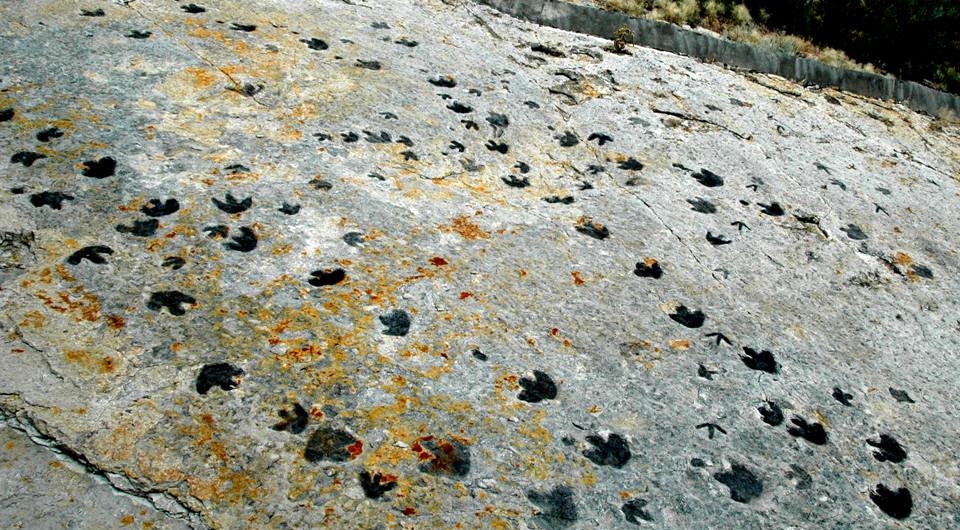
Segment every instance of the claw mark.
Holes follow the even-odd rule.
[[[497,142],[490,140],[484,145],[488,150],[498,152],[502,154],[506,154],[508,152],[509,148],[508,144],[501,142]]]
[[[456,87],[457,83],[452,76],[446,75],[448,76],[439,76],[435,79],[429,79],[428,82],[437,87],[450,88]]]
[[[509,123],[509,118],[505,115],[493,112],[490,112],[489,116],[486,119],[493,129],[496,137],[501,137]]]
[[[561,147],[571,147],[579,144],[580,140],[577,135],[570,131],[566,131],[561,135],[555,135],[554,138],[558,140]]]
[[[909,395],[907,391],[890,387],[889,386],[888,390],[891,396],[897,401],[903,403],[916,403]]]
[[[542,200],[548,203],[555,204],[559,203],[560,204],[565,204],[569,205],[575,202],[575,200],[572,196],[560,197],[555,195],[553,196],[546,197],[542,199]]]
[[[598,143],[598,145],[602,146],[609,142],[613,142],[613,137],[610,136],[604,133],[600,133],[594,132],[596,133],[591,133],[588,137],[588,141],[592,141],[596,139]]]
[[[738,228],[738,232],[740,232],[744,229],[748,230],[749,232],[751,229],[744,222],[740,221],[736,221],[730,224]]]
[[[771,216],[784,216],[785,212],[779,203],[775,202],[768,205],[766,205],[758,202],[758,206],[762,207],[761,213]]]
[[[712,332],[705,335],[707,338],[715,337],[716,341],[715,343],[718,347],[722,342],[726,342],[728,345],[732,345],[732,342],[723,333],[719,332]]]
[[[301,205],[297,204],[292,205],[284,201],[279,209],[280,212],[286,215],[296,215],[301,209]]]
[[[857,240],[865,240],[869,237],[864,233],[860,227],[854,224],[848,224],[847,227],[841,228],[839,229],[846,233],[850,239]]]
[[[699,364],[697,374],[698,376],[708,380],[713,380],[713,375],[717,374],[720,372],[706,368],[703,364]]]
[[[59,128],[55,127],[51,127],[43,130],[37,133],[36,136],[37,140],[45,143],[51,141],[51,139],[58,138],[62,137],[64,134]]]
[[[641,520],[649,522],[654,522],[654,517],[643,508],[648,504],[646,500],[638,498],[624,503],[621,508],[626,520],[631,523],[639,525]]]
[[[202,13],[206,11],[206,9],[193,3],[192,3],[185,6],[181,6],[181,9],[187,13],[192,14],[197,14]]]
[[[474,109],[472,107],[462,104],[458,102],[454,102],[446,107],[448,109],[456,113],[461,114],[471,113]]]
[[[621,162],[617,167],[624,170],[636,171],[640,171],[644,168],[644,164],[632,157],[630,157],[625,161]]]

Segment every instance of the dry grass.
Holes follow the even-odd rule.
[[[593,0],[603,9],[622,12],[635,17],[660,20],[679,25],[705,28],[718,33],[732,40],[796,56],[813,58],[834,66],[871,72],[877,71],[871,64],[861,64],[851,59],[840,50],[818,47],[809,41],[800,37],[767,30],[755,22],[755,18],[744,4],[734,5],[729,11],[724,4],[718,0]],[[762,12],[757,14],[761,21],[766,18],[766,14]]]

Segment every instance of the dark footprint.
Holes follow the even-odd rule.
[[[101,179],[115,175],[116,164],[116,160],[111,157],[103,157],[98,160],[86,161],[82,164],[84,168],[81,173],[84,176],[92,178]]]
[[[109,255],[115,252],[109,247],[101,245],[95,245],[84,247],[71,254],[66,260],[67,263],[73,265],[78,265],[85,259],[95,264],[104,264],[108,261],[100,254],[105,254]]]
[[[706,235],[706,238],[709,243],[714,246],[719,246],[729,244],[733,242],[730,240],[721,235],[714,236],[709,230]]]
[[[403,310],[394,310],[389,313],[379,316],[380,321],[387,329],[383,330],[382,333],[389,336],[405,336],[408,332],[411,326],[411,320],[407,312]]]
[[[576,231],[602,241],[610,236],[609,231],[607,227],[594,221],[589,217],[581,217],[578,221],[575,227]]]
[[[521,174],[525,174],[529,172],[530,170],[530,166],[526,163],[521,161],[516,163],[513,167],[518,169],[519,170]]]
[[[545,400],[552,400],[556,398],[558,391],[557,386],[549,375],[539,370],[533,370],[534,380],[524,377],[519,380],[519,384],[523,389],[518,396],[520,400],[531,403],[537,403]]]
[[[579,144],[580,140],[577,135],[570,131],[566,131],[561,135],[555,135],[554,138],[558,140],[561,147],[571,147]]]
[[[258,241],[256,235],[252,229],[248,227],[241,227],[240,229],[241,235],[231,237],[232,241],[224,243],[225,247],[231,250],[242,252],[249,252],[253,250],[257,247]]]
[[[55,127],[50,127],[52,128],[45,129],[41,131],[36,134],[36,139],[41,142],[47,143],[53,139],[62,137],[64,134],[59,128]]]
[[[229,391],[239,386],[239,378],[246,373],[240,368],[228,363],[216,363],[214,364],[208,364],[203,366],[196,380],[196,389],[200,395],[206,394],[214,387],[218,387],[225,391]]]
[[[627,440],[619,434],[612,433],[605,439],[599,435],[590,435],[586,437],[587,441],[595,447],[584,450],[583,455],[597,465],[602,466],[606,465],[621,469],[631,458],[631,454]]]
[[[376,499],[381,497],[387,492],[395,488],[398,483],[394,480],[388,480],[378,472],[372,474],[365,470],[360,472],[359,477],[360,483],[366,497],[372,499]]]
[[[317,462],[323,460],[335,462],[346,462],[354,456],[352,449],[361,441],[345,430],[324,426],[314,431],[309,438],[303,455],[309,462]]]
[[[489,116],[486,119],[493,129],[496,137],[500,137],[509,124],[509,118],[505,115],[494,112],[490,112]]]
[[[564,204],[568,205],[574,203],[575,199],[571,196],[561,197],[554,195],[555,196],[544,197],[542,200],[548,203],[555,204]]]
[[[916,403],[909,395],[907,391],[893,388],[889,386],[888,390],[891,396],[897,401],[903,403]]]
[[[763,485],[761,480],[752,472],[744,466],[737,463],[732,463],[730,471],[719,472],[714,474],[715,479],[729,488],[731,499],[737,502],[746,503],[762,494],[763,490]]]
[[[505,143],[501,142],[497,142],[490,140],[484,145],[488,150],[498,152],[502,154],[506,154],[509,149],[509,145]]]
[[[203,228],[209,238],[222,239],[227,237],[229,233],[229,228],[225,225],[214,225],[212,226],[208,226]]]
[[[654,522],[653,516],[646,511],[645,508],[648,503],[643,499],[637,498],[624,503],[621,508],[626,520],[631,523],[639,525],[641,521]]]
[[[159,291],[151,294],[146,306],[153,311],[161,311],[165,306],[171,315],[180,316],[185,314],[184,304],[191,305],[196,304],[196,298],[178,291]]]
[[[346,277],[345,271],[340,268],[335,269],[316,270],[310,273],[313,277],[308,280],[309,284],[317,287],[334,285],[343,281]]]
[[[591,133],[588,137],[588,141],[598,140],[597,141],[600,146],[613,141],[612,137],[606,134],[602,133],[598,133],[594,132],[596,133]]]
[[[724,180],[722,177],[706,169],[701,168],[700,172],[693,172],[692,177],[705,187],[716,187],[723,186]]]
[[[282,206],[277,210],[286,215],[293,215],[298,214],[302,207],[298,204],[292,205],[286,202],[283,202]]]
[[[427,460],[419,465],[420,471],[435,475],[450,475],[458,477],[464,477],[468,475],[471,467],[471,457],[468,445],[456,439],[447,440],[443,439],[438,440],[429,437],[418,442],[421,448],[419,458]]]
[[[631,157],[617,165],[619,169],[634,171],[639,171],[644,168],[644,164],[632,157]]]
[[[317,51],[327,50],[329,48],[328,44],[324,41],[320,39],[316,38],[312,38],[308,39],[300,39],[300,43],[305,43],[309,49]]]
[[[7,108],[0,110],[0,122],[4,122],[9,121],[14,117],[15,113],[13,108]]]
[[[81,16],[90,17],[104,17],[106,14],[103,9],[97,8],[99,9],[91,10],[81,9]]]
[[[501,180],[506,184],[511,187],[518,188],[524,188],[530,186],[530,183],[527,177],[519,178],[514,175],[510,175],[507,177],[501,177]]]
[[[147,39],[152,36],[152,32],[148,31],[132,30],[125,37],[138,40]]]
[[[225,197],[225,201],[221,201],[216,198],[212,198],[211,200],[217,208],[229,214],[235,214],[243,212],[250,208],[252,205],[252,197],[248,197],[238,202],[234,196],[228,192]]]
[[[861,228],[854,224],[848,224],[847,227],[840,228],[840,230],[846,233],[850,239],[857,240],[865,240],[869,237],[863,232]]]
[[[907,518],[911,514],[913,502],[912,497],[908,489],[904,488],[900,488],[895,491],[891,490],[881,483],[876,486],[875,490],[870,492],[869,495],[872,502],[879,507],[882,512],[893,518],[902,520]]]
[[[161,201],[160,199],[151,199],[148,203],[141,208],[141,212],[150,217],[159,217],[169,215],[178,211],[180,207],[179,202],[175,199],[170,198],[165,201]]]
[[[657,260],[652,258],[645,258],[643,262],[637,262],[635,266],[634,274],[640,277],[645,277],[657,279],[661,278],[663,274],[662,268]]]
[[[192,14],[197,14],[202,13],[206,11],[206,9],[202,7],[192,3],[185,6],[181,6],[181,10],[187,13]]]
[[[531,490],[527,492],[527,498],[541,509],[537,516],[539,524],[546,529],[561,529],[571,526],[578,518],[578,511],[574,499],[573,490],[566,486],[555,486],[552,491],[546,493]]]
[[[447,106],[447,109],[459,114],[464,114],[473,112],[474,108],[462,104],[458,102],[455,102]]]
[[[298,434],[304,431],[309,421],[309,413],[298,403],[294,403],[292,410],[285,409],[280,409],[277,414],[283,419],[271,427],[274,431],[288,431],[294,434]]]
[[[788,432],[791,436],[803,438],[816,445],[825,445],[827,441],[828,436],[822,424],[816,422],[812,423],[808,423],[802,417],[794,416],[791,421],[795,426],[788,426]]]
[[[252,32],[256,30],[258,26],[250,24],[232,23],[230,29],[235,31],[248,32]]]
[[[766,401],[765,404],[757,409],[761,416],[763,422],[773,426],[778,426],[784,422],[784,415],[781,408],[777,403],[770,401]]]
[[[697,199],[685,199],[692,207],[691,209],[696,212],[706,214],[711,214],[716,213],[717,210],[714,204],[700,197],[695,198]]]
[[[74,200],[74,197],[65,193],[44,191],[36,194],[31,194],[30,199],[31,204],[35,207],[47,206],[55,210],[61,210],[63,201],[66,200]]]
[[[907,452],[899,443],[896,439],[889,435],[881,434],[878,442],[869,439],[865,442],[876,449],[873,453],[874,458],[881,462],[888,461],[894,463],[900,463],[907,458]]]
[[[173,270],[178,270],[185,266],[186,262],[184,259],[176,256],[168,256],[163,259],[162,266],[171,268]]]
[[[453,77],[449,76],[440,76],[435,79],[429,79],[428,82],[437,87],[450,88],[456,87],[457,83]]]
[[[159,221],[156,219],[148,219],[144,220],[135,220],[131,226],[120,224],[115,226],[115,231],[122,233],[127,233],[139,237],[149,237],[155,235],[159,226]]]
[[[46,158],[48,157],[39,153],[24,151],[20,151],[11,156],[10,161],[11,164],[21,164],[25,167],[31,167],[35,161]]]
[[[779,374],[779,366],[771,352],[767,350],[757,351],[748,347],[743,347],[744,355],[739,356],[743,363],[749,368],[753,370],[762,371],[772,374]]]
[[[776,217],[785,215],[785,212],[779,203],[775,202],[767,205],[761,203],[757,203],[762,209],[760,213]]]
[[[690,311],[685,305],[679,305],[673,313],[668,314],[669,317],[676,322],[690,329],[700,328],[705,321],[706,316],[701,310]]]
[[[832,393],[832,397],[837,401],[846,406],[852,406],[851,400],[853,397],[853,395],[845,392],[838,387],[834,387]]]

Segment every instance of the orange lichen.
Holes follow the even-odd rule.
[[[440,257],[433,257],[428,261],[432,264],[436,266],[440,266],[447,265],[448,263],[444,258]]]
[[[670,339],[669,344],[670,348],[676,350],[686,350],[690,349],[691,345],[691,341],[688,339]]]
[[[585,282],[578,271],[571,272],[575,285],[583,285]]]
[[[483,230],[476,224],[470,221],[467,216],[460,216],[453,219],[451,225],[445,225],[440,227],[441,230],[448,232],[455,232],[465,239],[470,240],[485,239],[489,238],[489,234]]]

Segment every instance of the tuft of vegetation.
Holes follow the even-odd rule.
[[[733,40],[805,57],[815,58],[835,66],[870,71],[880,71],[923,83],[938,89],[960,94],[960,3],[956,0],[594,0],[601,8],[623,12],[632,16],[661,20],[676,24],[708,29]]]

